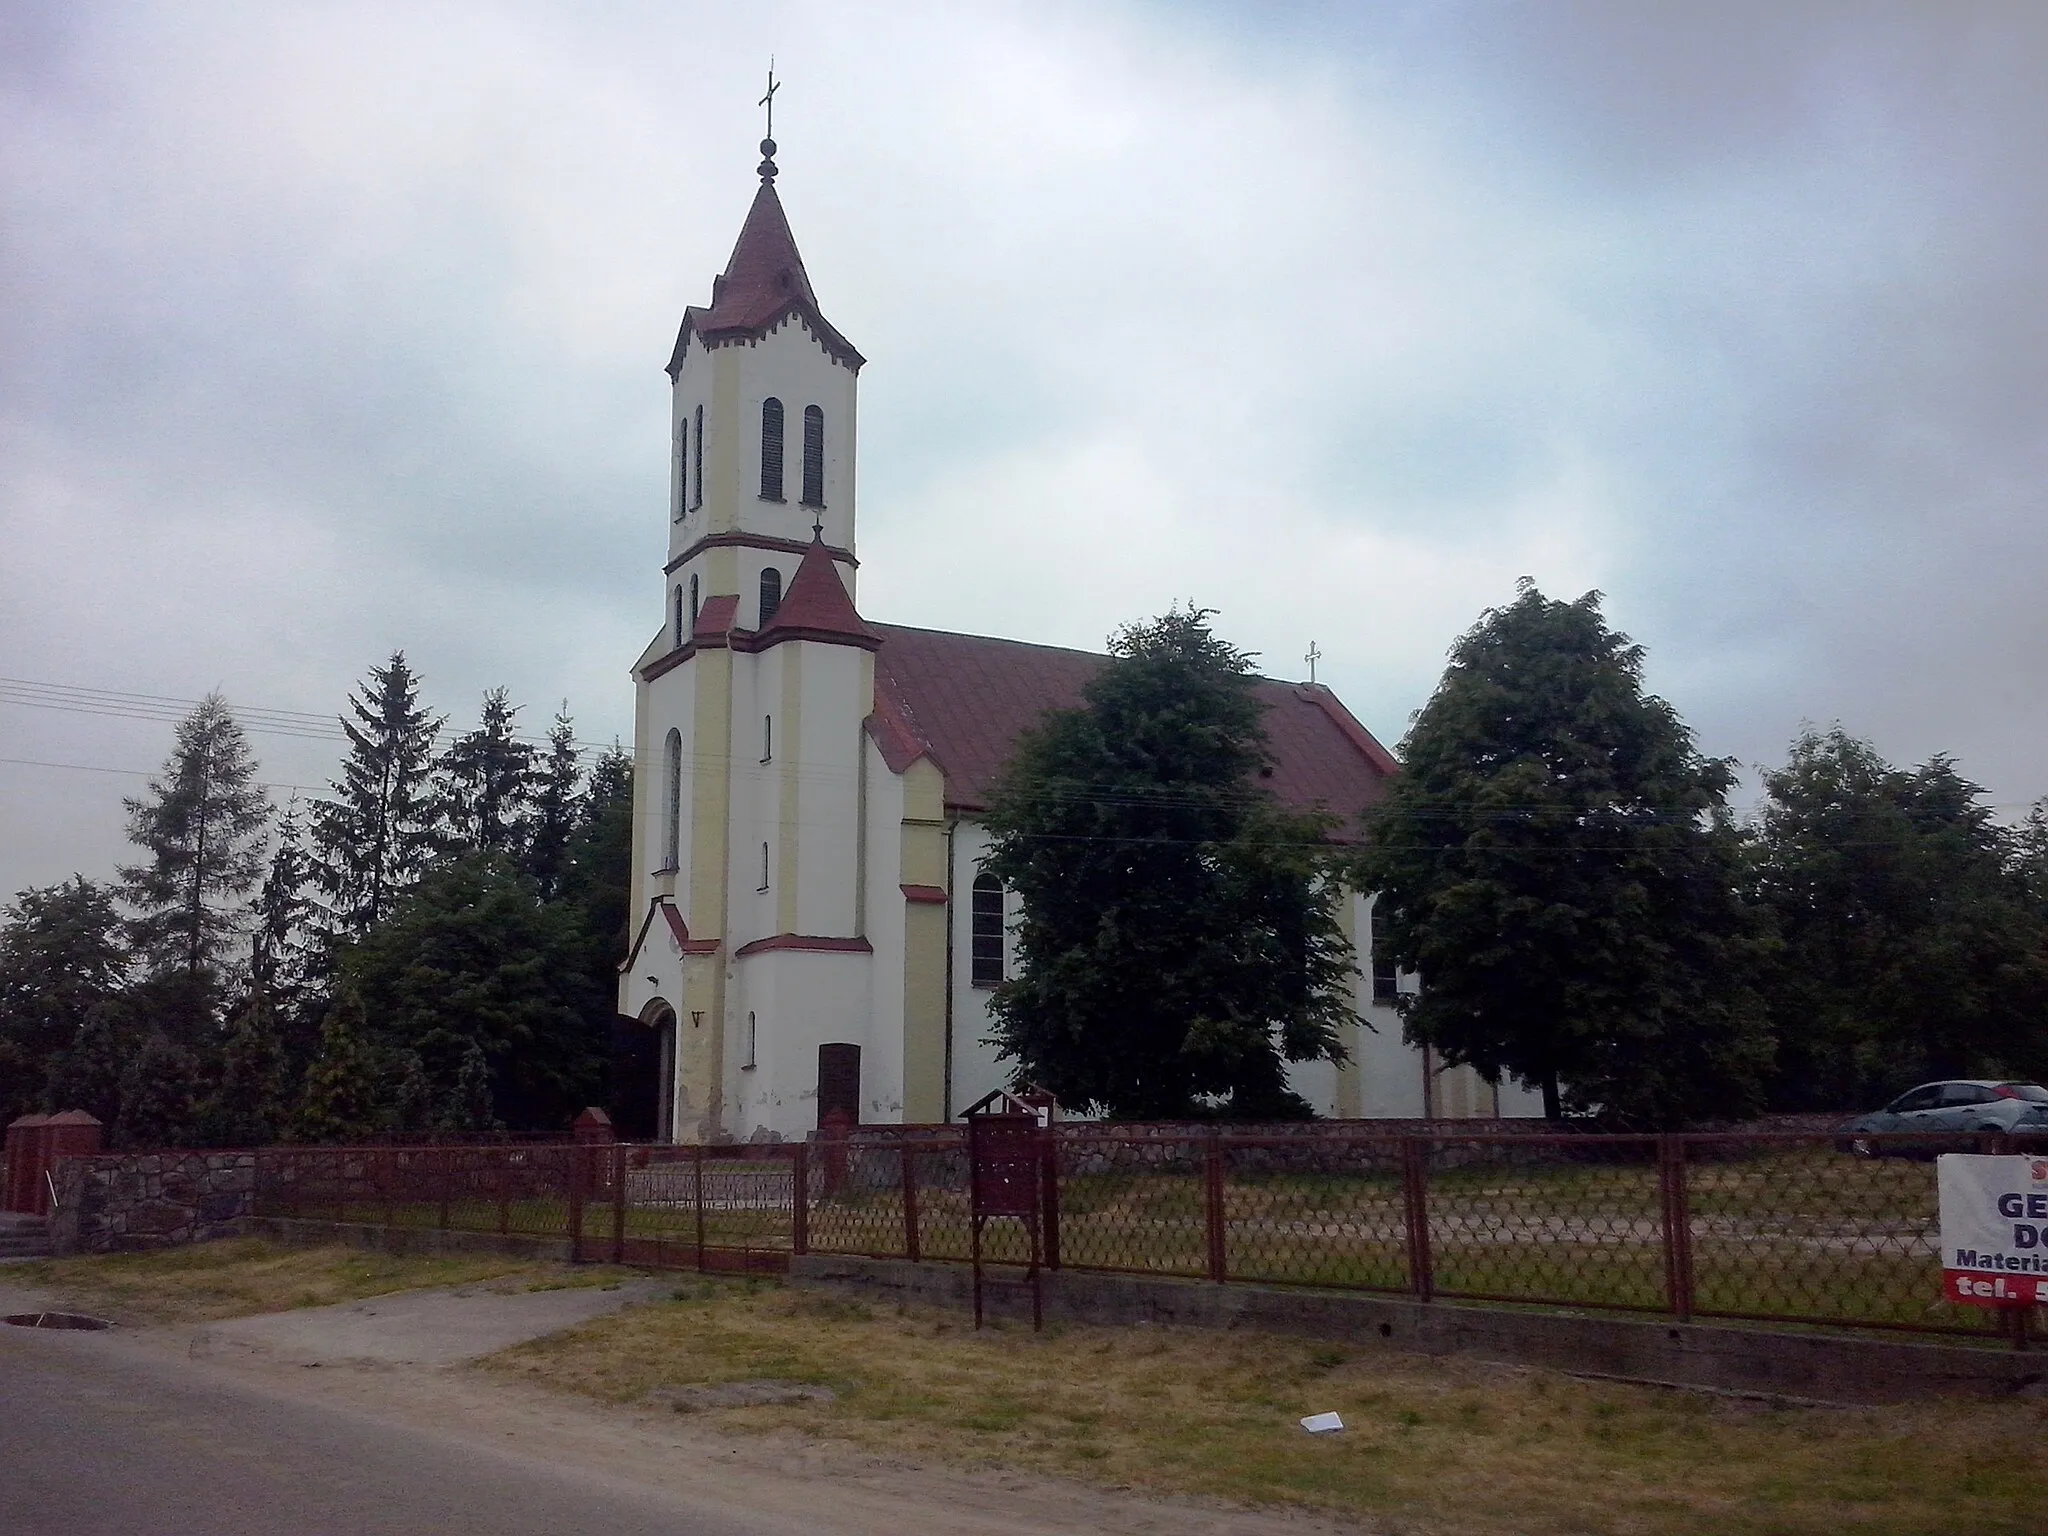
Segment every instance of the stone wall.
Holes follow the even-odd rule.
[[[52,1247],[59,1254],[138,1251],[236,1235],[240,1219],[254,1214],[256,1153],[248,1151],[141,1152],[66,1158],[57,1166],[58,1205],[51,1218]]]

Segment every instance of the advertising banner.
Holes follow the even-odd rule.
[[[1945,1297],[1953,1303],[1992,1306],[2048,1304],[2048,1156],[1947,1154],[1938,1159],[1939,1208]]]

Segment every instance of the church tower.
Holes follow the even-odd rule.
[[[871,1011],[863,881],[863,722],[873,707],[873,653],[881,643],[854,610],[856,401],[861,355],[822,314],[776,190],[775,143],[763,140],[759,187],[709,305],[687,308],[667,369],[673,385],[668,555],[663,571],[661,631],[637,664],[634,875],[636,940],[621,982],[620,1011],[658,1031],[667,1090],[657,1134],[686,1142],[744,1138],[811,1109],[798,1101],[838,1095],[859,1118],[860,1060]]]

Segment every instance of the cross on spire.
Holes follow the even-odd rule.
[[[1316,682],[1316,670],[1317,664],[1323,656],[1317,644],[1312,640],[1309,648],[1304,657],[1309,667],[1309,683],[1313,686]]]
[[[775,80],[773,72],[773,55],[767,74],[767,91],[757,104],[762,105],[767,109],[766,126],[766,137],[772,141],[773,133],[773,96],[780,87]]]
[[[780,83],[775,80],[773,70],[773,56],[768,71],[766,92],[757,104],[767,108],[767,136],[759,143],[763,158],[756,170],[764,185],[772,185],[777,173],[777,168],[773,158],[777,147],[772,135],[773,105],[774,94],[780,89]]]

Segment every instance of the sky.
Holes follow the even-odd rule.
[[[1097,649],[1115,626],[1194,601],[1271,676],[1319,675],[1390,745],[1432,692],[1451,643],[1527,576],[1558,598],[1596,588],[1706,752],[1744,764],[1743,802],[1805,724],[1841,724],[1901,764],[1948,752],[2008,816],[2047,791],[2048,359],[2048,8],[2033,2],[1588,0],[1301,3],[513,3],[8,3],[0,31],[0,896],[127,858],[122,804],[164,760],[182,704],[217,688],[244,716],[276,799],[319,793],[337,767],[332,718],[366,670],[402,648],[455,730],[502,684],[536,735],[565,699],[585,742],[631,739],[630,665],[663,621],[668,357],[684,305],[707,302],[754,190],[764,71],[776,59],[779,188],[825,315],[861,349],[860,601],[869,618]]]

